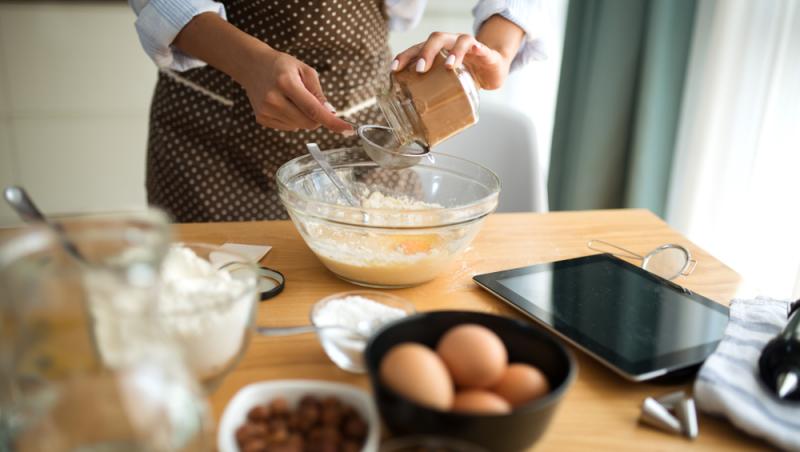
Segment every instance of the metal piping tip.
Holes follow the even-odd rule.
[[[798,389],[798,373],[793,371],[789,371],[780,374],[777,379],[777,391],[779,398],[783,399],[784,398]]]
[[[691,439],[695,439],[698,435],[699,431],[694,400],[687,397],[678,402],[675,411],[677,417],[680,421],[682,426],[683,434]]]
[[[671,433],[680,434],[682,431],[681,422],[674,416],[663,406],[651,397],[647,397],[643,403],[640,421],[644,423]]]
[[[678,404],[678,403],[686,397],[685,391],[682,390],[674,392],[661,396],[655,400],[668,409],[673,410]]]

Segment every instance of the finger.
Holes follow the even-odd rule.
[[[309,66],[305,66],[301,71],[301,76],[303,80],[304,84],[314,97],[317,98],[318,102],[321,102],[326,109],[335,116],[336,112],[336,108],[328,101],[322,89],[316,70],[315,70]],[[347,136],[356,134],[351,125],[349,129],[341,132]]]
[[[452,68],[460,66],[463,62],[464,58],[471,49],[475,43],[477,43],[476,39],[472,36],[467,34],[458,35],[456,42],[450,50],[450,53],[445,63],[448,68]]]
[[[492,50],[488,47],[476,40],[463,58],[462,64],[472,71],[476,70],[477,68],[494,66],[502,62],[502,56],[497,52]]]
[[[396,56],[391,65],[390,68],[393,71],[399,71],[404,69],[411,61],[415,60],[418,54],[424,43],[419,43],[410,47],[402,52]]]
[[[256,121],[263,127],[277,130],[294,132],[298,130],[297,127],[287,123],[279,118],[269,116],[265,115],[256,115]]]
[[[282,89],[290,102],[307,118],[311,121],[317,124],[321,124],[332,131],[340,133],[352,130],[351,126],[336,116],[312,94],[304,83],[302,79],[298,78],[295,83],[283,83]]]
[[[286,123],[295,127],[295,128],[312,129],[319,127],[319,123],[309,118],[288,98],[283,94],[274,96],[271,100],[268,112],[269,116],[280,118],[282,122]]]
[[[265,115],[263,121],[271,125],[271,127],[279,130],[293,132],[300,130],[297,126],[293,124],[288,122],[280,117],[275,116]]]
[[[483,59],[490,59],[496,54],[491,49],[482,43],[476,40],[474,40],[473,44],[468,53],[470,56]]]
[[[303,66],[300,71],[302,81],[304,85],[313,96],[321,103],[333,113],[335,113],[335,108],[329,103],[327,101],[320,83],[317,72],[309,66]],[[327,106],[330,105],[330,108]]]
[[[455,43],[457,35],[451,33],[433,32],[419,51],[418,58],[416,63],[415,70],[420,73],[425,72],[430,68],[437,54],[443,49],[450,49]]]

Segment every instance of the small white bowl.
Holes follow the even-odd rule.
[[[372,318],[365,315],[363,319],[367,331],[357,331],[360,333],[372,336],[385,325],[406,316],[414,314],[416,310],[412,302],[404,298],[385,292],[370,290],[356,290],[332,294],[318,301],[312,308],[310,314],[310,321],[316,327],[335,326],[337,323],[327,323],[319,318],[320,311],[333,300],[346,300],[352,297],[360,297],[395,310],[395,313],[403,313],[400,317],[388,319]],[[370,337],[358,336],[341,329],[320,329],[317,334],[323,348],[329,358],[342,370],[355,373],[366,373],[363,353]],[[350,312],[343,314],[349,317],[359,316],[352,311],[364,312],[359,305],[348,304]]]
[[[310,395],[321,397],[334,396],[342,402],[351,406],[359,413],[368,425],[368,432],[362,452],[374,452],[378,450],[380,435],[380,421],[374,401],[368,393],[351,385],[318,380],[275,380],[250,384],[240,389],[228,403],[225,408],[218,427],[217,436],[217,447],[220,452],[240,452],[235,439],[235,432],[246,421],[248,411],[255,406],[264,404],[276,398],[284,398],[291,407],[295,408],[303,396]]]

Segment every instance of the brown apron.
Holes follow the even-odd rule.
[[[160,72],[151,108],[146,181],[149,203],[165,209],[178,222],[236,221],[284,219],[288,216],[278,198],[275,172],[283,163],[305,153],[305,142],[317,142],[322,149],[356,145],[357,137],[346,138],[323,128],[312,131],[286,132],[265,128],[257,124],[244,90],[228,76],[209,66],[180,73]],[[383,0],[224,0],[229,22],[280,51],[290,54],[316,69],[328,100],[340,111],[363,104],[387,86],[389,59],[387,20]],[[360,123],[380,123],[383,117],[373,104],[350,117]]]

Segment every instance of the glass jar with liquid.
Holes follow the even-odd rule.
[[[418,142],[428,147],[433,147],[474,124],[478,121],[479,85],[465,67],[449,68],[445,66],[446,54],[440,53],[435,58],[429,70],[424,73],[418,73],[412,64],[403,70],[392,74],[389,91],[377,97],[378,104],[390,126],[401,143]]]

